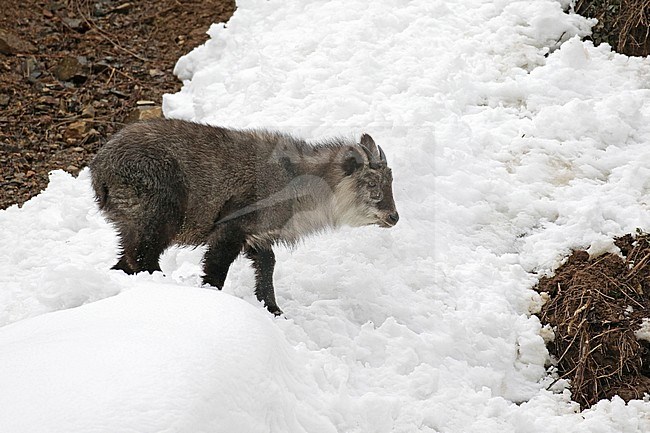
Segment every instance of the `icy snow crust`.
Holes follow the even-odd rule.
[[[253,298],[253,273],[242,259],[233,264],[223,293],[199,289],[201,249],[171,249],[162,257],[163,274],[128,276],[108,269],[116,259],[115,233],[95,210],[86,170],[77,178],[55,171],[47,190],[20,208],[0,212],[0,306],[0,430],[4,432],[459,432],[650,432],[650,403],[612,399],[580,414],[562,380],[546,390],[553,380],[543,367],[548,358],[536,312],[541,298],[531,290],[539,275],[550,273],[572,248],[587,248],[593,253],[615,250],[611,238],[641,228],[650,230],[650,60],[621,56],[582,40],[592,22],[561,11],[570,2],[536,1],[245,0],[228,23],[211,26],[211,40],[179,60],[175,72],[185,81],[182,91],[164,98],[165,115],[233,127],[272,127],[312,139],[338,134],[356,136],[368,131],[385,150],[395,178],[395,198],[401,218],[395,229],[349,229],[308,239],[294,251],[278,250],[277,297],[288,318],[273,319]]]

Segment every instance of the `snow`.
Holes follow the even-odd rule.
[[[644,340],[642,341],[650,342],[650,319],[646,318],[645,317],[642,321],[641,325],[638,330],[635,331],[635,335],[638,340]],[[632,311],[632,309],[628,307],[628,311]]]
[[[312,394],[302,395],[316,385],[297,381],[295,374],[305,369],[289,354],[292,349],[268,317],[242,300],[222,293],[161,283],[142,282],[136,290],[128,290],[119,295],[75,309],[51,313],[3,328],[0,363],[5,371],[1,380],[0,406],[4,407],[1,424],[5,432],[64,432],[75,431],[150,432],[173,431],[201,432],[224,431],[308,431],[331,432],[336,430],[319,427],[313,430],[321,416],[315,410],[319,405]],[[215,417],[215,408],[228,413],[228,417]],[[224,391],[228,389],[239,389],[238,396]]]
[[[385,151],[395,177],[394,191],[401,222],[389,230],[376,228],[346,229],[308,239],[293,251],[277,250],[276,293],[287,318],[272,318],[252,296],[253,272],[242,258],[233,265],[222,293],[199,288],[201,249],[170,249],[160,260],[164,274],[128,276],[110,269],[117,254],[116,236],[94,205],[87,170],[76,178],[54,171],[48,189],[24,205],[0,212],[0,306],[0,431],[21,432],[448,432],[650,432],[650,402],[604,400],[585,412],[572,402],[566,381],[554,382],[544,341],[553,337],[532,313],[539,310],[543,298],[532,290],[537,279],[552,272],[572,248],[587,248],[591,254],[616,250],[612,237],[650,227],[650,59],[623,56],[581,40],[594,22],[562,10],[570,1],[347,0],[244,0],[228,23],[212,25],[208,42],[180,59],[174,72],[185,81],[181,92],[164,98],[165,115],[233,127],[272,127],[311,139],[369,132]]]

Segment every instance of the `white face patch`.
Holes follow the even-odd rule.
[[[332,214],[336,225],[347,225],[355,227],[368,225],[375,223],[377,219],[374,215],[374,211],[370,206],[359,203],[357,195],[357,188],[355,180],[350,177],[346,177],[338,184],[334,192],[332,203]]]
[[[328,189],[329,193],[321,195],[322,199],[316,202],[311,202],[311,206],[305,209],[293,209],[296,211],[288,222],[278,233],[279,239],[290,244],[294,243],[304,236],[317,232],[346,225],[356,227],[372,224],[377,221],[372,208],[361,206],[357,197],[355,180],[345,177],[337,186],[334,192]]]

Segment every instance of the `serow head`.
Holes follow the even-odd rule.
[[[374,224],[388,229],[393,226],[399,221],[399,215],[396,209],[392,189],[392,172],[387,164],[386,157],[381,147],[377,146],[371,136],[363,133],[359,144],[349,149],[343,161],[343,168],[350,191],[354,197],[349,204],[353,208],[347,211],[352,213],[347,219],[349,224],[355,226],[370,225]]]

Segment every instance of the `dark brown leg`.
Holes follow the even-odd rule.
[[[220,231],[221,235],[210,245],[204,257],[203,266],[204,273],[203,282],[211,285],[220,290],[223,288],[229,267],[241,252],[245,242],[243,234],[238,229],[230,229],[226,226]]]
[[[258,248],[248,247],[245,252],[247,257],[252,260],[253,267],[255,271],[256,279],[256,285],[255,292],[257,299],[265,305],[268,311],[277,316],[282,315],[282,311],[277,305],[275,297],[273,282],[273,275],[275,264],[275,257],[271,248]]]

